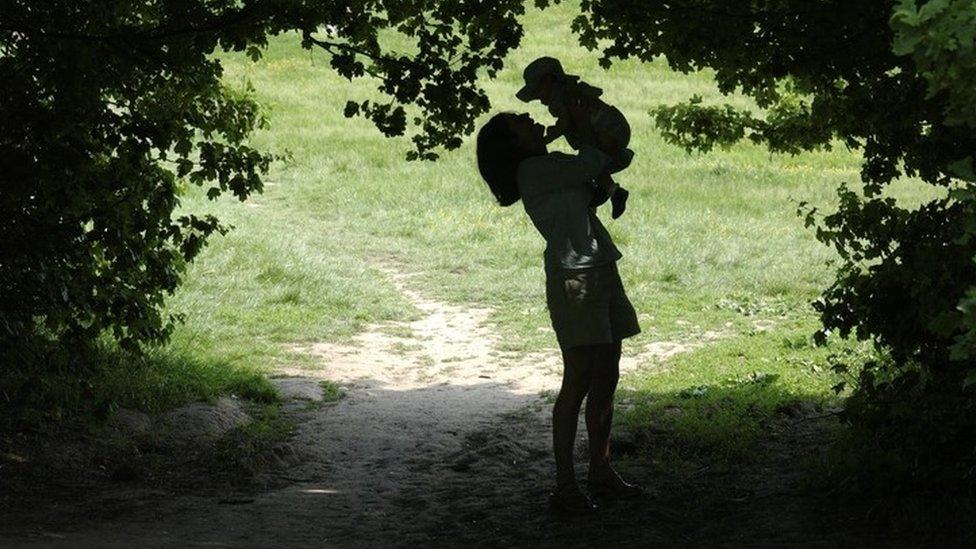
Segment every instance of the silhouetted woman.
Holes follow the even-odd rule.
[[[586,422],[589,438],[590,460],[587,487],[593,498],[616,498],[640,496],[641,488],[623,481],[609,464],[609,441],[613,411],[613,399],[618,380],[621,340],[640,332],[635,312],[624,291],[615,263],[621,256],[596,214],[594,205],[595,179],[607,170],[608,157],[595,148],[583,147],[576,156],[546,150],[543,127],[525,114],[503,113],[495,115],[478,131],[477,154],[479,170],[500,205],[509,206],[521,199],[529,218],[547,242],[544,254],[547,305],[564,361],[562,384],[553,409],[553,443],[558,485],[549,498],[555,511],[592,511],[596,506],[577,484],[572,461],[579,409],[586,396]]]

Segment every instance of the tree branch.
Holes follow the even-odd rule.
[[[129,27],[116,29],[109,33],[91,34],[72,32],[52,32],[41,29],[14,25],[0,24],[0,31],[17,33],[27,36],[35,35],[45,38],[99,42],[111,42],[136,40],[153,41],[164,40],[194,34],[198,34],[218,31],[260,20],[253,3],[240,10],[214,18],[204,24],[182,28],[168,28],[164,26],[152,28]]]
[[[335,54],[333,48],[343,50],[347,52],[363,56],[375,61],[385,63],[391,63],[403,66],[412,67],[421,67],[421,63],[404,61],[398,58],[386,56],[367,51],[345,43],[333,42],[317,39],[312,36],[312,31],[306,29],[302,31],[303,33],[303,39],[322,48],[331,54]],[[371,75],[382,78],[382,76],[368,69],[363,69]]]

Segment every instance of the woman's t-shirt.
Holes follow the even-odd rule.
[[[526,159],[520,163],[517,173],[517,183],[525,209],[534,225],[546,241],[544,256],[546,272],[590,268],[615,262],[622,256],[595,212],[589,205],[593,196],[595,177],[605,170],[609,160],[607,156],[594,147],[584,145],[576,156],[555,152]]]

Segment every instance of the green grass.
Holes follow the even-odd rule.
[[[334,382],[326,380],[319,381],[322,389],[322,403],[333,403],[338,401],[345,397],[345,391],[339,385]]]
[[[310,365],[314,359],[293,351],[298,343],[347,340],[370,322],[415,318],[417,313],[377,267],[387,263],[421,274],[413,281],[429,295],[449,302],[494,307],[490,318],[508,351],[556,350],[544,304],[543,243],[519,205],[506,209],[495,205],[475,169],[473,137],[435,163],[407,163],[408,138],[384,139],[368,121],[341,116],[346,100],[380,97],[369,79],[349,83],[334,74],[324,53],[301,50],[296,34],[276,37],[257,64],[237,55],[222,55],[228,85],[252,84],[272,123],[253,137],[256,147],[291,157],[273,167],[264,193],[242,204],[228,197],[211,202],[193,188],[182,201],[186,210],[213,213],[236,228],[225,237],[215,238],[191,268],[185,284],[169,302],[170,311],[188,315],[169,346],[160,351],[160,378],[172,378],[176,388],[162,391],[192,398],[227,390],[241,379],[285,365]],[[627,114],[633,129],[634,164],[617,179],[632,191],[626,216],[606,224],[625,256],[619,267],[645,331],[625,344],[625,354],[659,340],[693,340],[708,330],[723,333],[723,339],[624,380],[623,396],[636,402],[623,420],[636,425],[661,420],[715,451],[727,452],[760,429],[764,415],[798,399],[823,403],[834,380],[809,370],[826,352],[802,343],[817,324],[808,304],[829,282],[831,251],[818,243],[795,214],[797,200],[829,208],[839,183],[858,181],[859,156],[843,149],[793,156],[775,156],[747,142],[709,155],[690,155],[663,142],[648,113],[651,108],[700,94],[708,100],[750,105],[744,97],[721,98],[707,74],[677,75],[661,60],[646,64],[622,62],[603,72],[595,54],[578,47],[569,29],[574,5],[565,4],[543,12],[530,10],[523,47],[511,55],[497,80],[484,83],[496,110],[525,110],[545,123],[551,123],[541,104],[524,105],[514,99],[524,65],[541,54],[558,55],[568,70],[605,89],[605,99]],[[917,182],[905,181],[893,189],[899,200],[919,201],[930,193]],[[693,387],[707,387],[702,397],[682,397]],[[768,375],[765,383],[748,383],[752,372]],[[665,415],[670,406],[684,412]]]
[[[72,361],[62,357],[47,356],[53,363],[74,365],[67,368],[45,368],[41,363],[36,370],[15,370],[0,380],[0,395],[18,395],[19,401],[3,402],[5,413],[0,415],[0,430],[25,429],[56,430],[77,425],[96,426],[117,408],[124,407],[155,413],[195,400],[212,401],[223,395],[234,395],[257,403],[274,404],[279,400],[276,391],[261,370],[235,361],[188,354],[185,349],[166,348],[152,351],[141,357],[134,357],[119,351],[111,344],[103,344],[89,351],[72,350]]]
[[[839,398],[829,387],[838,381],[830,371],[830,355],[835,353],[862,354],[868,352],[863,346],[835,345],[831,349],[814,347],[809,336],[815,325],[810,319],[796,319],[772,330],[758,331],[715,342],[688,353],[679,354],[660,367],[640,370],[622,380],[618,401],[622,406],[617,418],[621,425],[637,430],[650,428],[672,434],[668,446],[653,449],[660,457],[687,460],[709,456],[714,459],[739,458],[749,449],[751,442],[763,433],[776,430],[785,420],[828,414],[839,405]]]

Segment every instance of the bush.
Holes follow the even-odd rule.
[[[710,68],[722,93],[740,91],[753,98],[763,112],[756,114],[731,107],[704,105],[700,98],[655,109],[655,117],[666,139],[688,150],[706,151],[744,138],[767,146],[771,151],[793,153],[842,145],[863,151],[860,192],[841,187],[839,210],[826,216],[805,203],[799,210],[821,241],[837,250],[841,258],[835,280],[814,305],[824,323],[818,341],[832,333],[873,341],[889,359],[872,363],[858,377],[845,414],[866,445],[887,448],[913,476],[940,477],[941,487],[972,483],[976,365],[976,223],[974,159],[976,152],[976,0],[914,0],[811,3],[803,0],[730,2],[690,0],[644,5],[639,10],[623,0],[583,0],[583,14],[575,23],[585,45],[602,48],[606,65],[616,58],[636,57],[647,62],[664,55],[671,67],[682,72]],[[915,177],[938,188],[941,197],[911,209],[883,196],[884,187],[901,176]]]
[[[97,10],[94,5],[53,2],[15,6],[3,24],[23,23],[23,30],[0,30],[0,94],[5,100],[0,122],[0,161],[3,192],[0,196],[0,337],[0,346],[19,349],[17,363],[30,359],[24,348],[58,341],[69,347],[90,345],[106,330],[127,350],[165,341],[176,319],[161,314],[162,300],[176,289],[188,261],[192,261],[212,234],[226,230],[213,216],[175,215],[183,182],[207,187],[210,198],[229,191],[242,200],[262,187],[260,175],[268,171],[270,156],[245,145],[249,133],[264,122],[256,105],[245,94],[222,85],[220,63],[208,57],[217,39],[153,40],[136,30],[100,40],[99,36],[124,27],[139,10],[123,11],[121,4]],[[167,15],[149,12],[145,25],[165,24]]]

